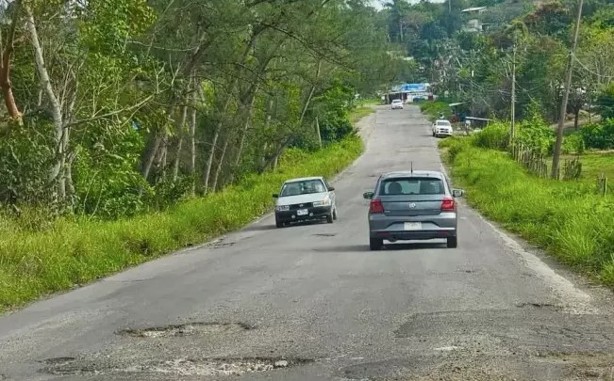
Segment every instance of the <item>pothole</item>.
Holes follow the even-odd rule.
[[[240,376],[247,373],[260,373],[293,367],[310,363],[315,360],[299,358],[228,358],[194,359],[183,358],[164,361],[152,361],[145,364],[130,365],[120,368],[105,368],[95,363],[79,363],[75,361],[64,362],[47,367],[42,372],[56,375],[113,374],[121,373],[128,374],[142,373],[149,374],[156,373],[171,376],[210,376]]]
[[[64,364],[70,362],[74,361],[76,359],[73,357],[56,357],[54,358],[50,358],[43,361],[45,364],[50,365]]]
[[[219,333],[228,333],[251,330],[256,327],[243,323],[228,323],[206,322],[191,323],[178,325],[172,325],[161,327],[155,327],[139,329],[127,329],[118,331],[116,334],[142,338],[155,338],[178,337]]]
[[[518,303],[517,302],[516,307],[521,308],[529,307],[538,308],[553,308],[560,309],[561,307],[554,304],[548,303],[542,303],[528,302],[524,302],[522,303]]]
[[[315,233],[317,234],[313,234],[313,236],[326,237],[333,237],[337,235],[336,233]]]
[[[215,249],[223,248],[225,247],[229,247],[233,246],[236,242],[230,241],[231,242],[226,242],[222,240],[217,240],[219,241],[215,241],[210,244],[210,248]]]

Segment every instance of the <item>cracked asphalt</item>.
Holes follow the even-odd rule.
[[[614,320],[612,294],[565,270],[540,253],[505,234],[466,206],[460,205],[459,248],[448,250],[443,242],[396,244],[380,252],[369,252],[366,215],[368,204],[362,197],[363,191],[371,190],[380,172],[408,168],[412,160],[414,168],[439,170],[443,167],[428,125],[415,106],[393,111],[383,106],[360,123],[367,152],[333,182],[337,190],[339,220],[332,224],[316,224],[277,229],[270,215],[217,243],[183,251],[129,270],[74,291],[43,300],[0,318],[0,380],[333,380],[614,380]]]

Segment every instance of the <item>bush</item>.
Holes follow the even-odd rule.
[[[480,132],[473,136],[473,141],[475,146],[483,148],[487,148],[499,150],[505,150],[509,147],[510,127],[508,124],[501,122],[495,122],[490,124]]]
[[[0,310],[25,303],[44,294],[69,288],[77,284],[82,284],[185,246],[202,242],[216,235],[241,227],[271,208],[274,202],[271,196],[286,178],[318,174],[330,177],[344,168],[360,155],[363,143],[356,135],[309,155],[297,149],[290,150],[281,157],[278,171],[246,176],[241,183],[206,197],[187,200],[160,212],[146,214],[115,221],[78,220],[58,219],[51,228],[41,232],[24,231],[0,216],[0,283]]]
[[[539,153],[545,155],[552,151],[555,140],[555,133],[545,120],[539,114],[534,113],[529,118],[518,124],[516,133],[515,142],[531,150]]]
[[[591,124],[583,127],[580,132],[586,148],[601,149],[599,150],[614,149],[614,119],[608,119],[599,124]]]
[[[466,189],[469,203],[491,219],[502,222],[506,228],[543,247],[566,263],[599,276],[604,283],[614,286],[614,217],[609,206],[614,200],[611,196],[606,197],[595,195],[590,184],[574,182],[563,182],[533,177],[525,171],[505,153],[492,150],[479,149],[467,144],[455,143],[457,151],[454,161],[450,161],[451,175],[457,183]]]
[[[565,137],[563,141],[562,150],[563,154],[577,154],[579,155],[584,153],[585,149],[585,143],[583,137],[579,133],[575,133]]]

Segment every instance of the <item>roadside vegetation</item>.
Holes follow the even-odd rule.
[[[614,162],[612,153],[593,150],[576,154],[569,158],[578,159],[578,154],[582,164],[582,174],[576,178],[561,180],[540,176],[535,171],[536,166],[528,163],[529,167],[513,159],[509,145],[509,124],[497,122],[470,137],[456,137],[442,141],[440,145],[454,181],[466,189],[468,202],[487,217],[502,224],[505,228],[542,247],[565,263],[596,277],[605,284],[614,287],[614,216],[611,212],[611,207],[614,203],[614,195],[609,189],[605,192],[598,183],[596,175],[604,172],[610,174],[614,172]],[[542,149],[546,156],[551,151],[554,138],[552,130],[545,123],[533,120],[520,124],[517,139],[538,149]],[[567,150],[573,151],[585,145],[580,139],[580,144]]]
[[[286,2],[266,1],[127,1],[77,2],[16,0],[0,4],[2,44],[0,70],[0,261],[0,310],[14,307],[50,292],[67,289],[185,246],[200,243],[216,235],[242,226],[269,209],[274,191],[286,177],[322,174],[330,177],[352,162],[361,153],[361,143],[352,125],[371,111],[376,91],[398,81],[398,74],[411,64],[387,53],[390,49],[385,28],[366,1]]]
[[[434,101],[422,101],[419,105],[421,110],[427,117],[431,121],[438,119],[440,114],[444,113],[443,114],[446,119],[450,119],[452,115],[452,110],[449,106],[449,102],[442,100],[438,100]]]

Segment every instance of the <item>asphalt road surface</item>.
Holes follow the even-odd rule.
[[[415,106],[393,111],[381,106],[376,113],[361,122],[361,132],[367,141],[366,154],[335,180],[340,218],[334,222],[276,229],[271,215],[216,242],[154,261],[88,286],[35,304],[0,318],[0,380],[462,380],[614,380],[614,324],[611,294],[567,273],[540,254],[527,250],[464,205],[460,207],[459,249],[447,249],[443,241],[391,246],[375,253],[368,250],[365,191],[372,190],[379,172],[408,168],[412,160],[415,169],[441,169],[441,162],[427,122]]]

